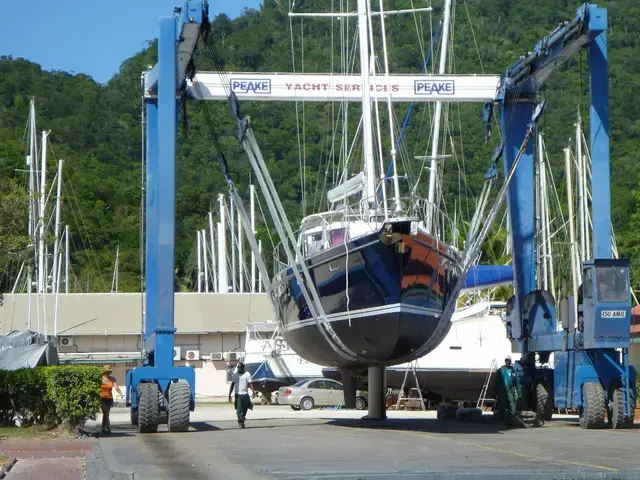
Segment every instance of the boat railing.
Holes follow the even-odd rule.
[[[400,218],[407,219],[414,219],[423,225],[429,210],[429,203],[427,199],[415,195],[406,197],[400,197],[399,202],[392,198],[388,198],[378,204],[374,211],[365,212],[361,201],[350,204],[342,204],[332,210],[311,215],[303,219],[302,226],[294,231],[298,246],[305,257],[310,257],[334,246],[331,237],[332,232],[346,227],[343,240],[357,238],[362,234],[353,232],[349,225],[354,222],[370,223],[375,224],[377,228],[388,219]],[[439,240],[457,237],[455,221],[450,218],[441,208],[435,205],[436,219],[434,226],[434,236]],[[273,248],[273,262],[274,276],[288,268],[288,258],[280,241]],[[304,235],[309,232],[320,237],[316,245],[312,246],[307,243]],[[385,217],[385,205],[387,213]],[[450,233],[446,234],[447,229]]]

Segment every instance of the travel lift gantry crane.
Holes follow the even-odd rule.
[[[146,125],[146,283],[144,337],[144,365],[128,372],[126,384],[126,401],[131,409],[131,420],[141,433],[156,432],[161,419],[166,415],[169,431],[188,431],[190,413],[195,407],[195,370],[190,367],[177,367],[173,365],[174,351],[174,275],[175,233],[175,168],[177,125],[177,103],[176,94],[182,87],[198,38],[209,26],[206,4],[190,1],[181,9],[174,9],[174,16],[160,19],[160,31],[158,51],[158,64],[143,76]]]
[[[562,25],[536,45],[535,50],[517,61],[503,77],[500,93],[501,126],[505,145],[503,157],[506,172],[510,167],[534,107],[534,97],[540,86],[558,64],[583,49],[588,49],[590,86],[590,140],[592,164],[592,210],[594,243],[593,258],[583,262],[583,283],[578,301],[571,297],[562,303],[562,330],[558,328],[556,303],[550,292],[536,289],[535,241],[534,160],[531,145],[520,161],[508,191],[508,209],[512,235],[515,295],[507,303],[506,321],[508,336],[522,355],[519,365],[520,382],[524,389],[522,410],[534,410],[545,419],[550,419],[553,407],[578,410],[582,428],[596,428],[604,425],[606,409],[609,422],[613,428],[631,427],[633,420],[636,394],[635,371],[629,364],[631,303],[628,260],[612,260],[612,248],[607,43],[607,10],[586,3],[578,9],[575,19]],[[536,354],[541,365],[547,363],[554,352],[554,368],[536,367]]]
[[[533,393],[526,399],[543,403],[547,408],[552,381],[556,407],[582,409],[583,426],[602,424],[606,395],[610,398],[615,427],[628,424],[636,391],[629,381],[634,372],[628,364],[630,313],[628,262],[611,260],[610,219],[608,84],[606,42],[607,10],[586,4],[579,8],[575,19],[561,26],[536,46],[535,52],[521,59],[502,76],[386,76],[375,83],[376,91],[384,91],[392,101],[469,101],[499,103],[505,172],[517,163],[508,188],[508,207],[513,245],[516,295],[509,303],[508,332],[522,353],[522,382]],[[344,87],[360,83],[360,75],[196,73],[191,59],[200,35],[209,31],[208,4],[201,0],[187,0],[182,8],[175,8],[173,17],[161,18],[157,66],[144,74],[147,158],[146,286],[144,344],[144,365],[127,373],[127,402],[131,407],[131,418],[141,432],[156,432],[162,411],[166,411],[170,431],[188,430],[189,412],[195,406],[195,376],[193,368],[173,366],[174,327],[175,169],[178,99],[184,98],[187,90],[198,100],[227,100],[229,86],[238,99],[264,100],[359,101],[361,93]],[[596,260],[585,262],[585,292],[579,331],[556,332],[556,307],[550,293],[535,290],[534,237],[534,172],[531,146],[519,153],[522,140],[530,136],[531,120],[539,117],[540,105],[534,114],[535,93],[559,63],[586,47],[590,54],[591,120],[591,153],[592,157],[594,246]],[[620,301],[606,303],[598,293],[602,286],[598,274],[622,273],[624,288],[618,291]],[[535,352],[543,362],[555,351],[555,370],[535,367]],[[381,400],[377,409],[368,413],[375,418],[385,418]]]

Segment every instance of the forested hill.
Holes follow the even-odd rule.
[[[0,194],[18,200],[26,182],[24,171],[25,131],[30,97],[35,97],[39,131],[50,130],[54,159],[65,159],[64,218],[73,233],[72,258],[75,291],[104,291],[110,288],[116,249],[120,247],[120,291],[139,291],[139,257],[141,174],[141,128],[140,73],[155,62],[156,44],[150,41],[149,48],[124,62],[119,73],[105,85],[99,85],[86,75],[46,71],[25,59],[0,58]],[[638,32],[640,5],[636,0],[598,1],[609,13],[609,35],[613,218],[620,253],[633,259],[635,288],[640,287],[640,245],[637,230],[640,225],[640,198],[638,152],[640,145],[640,62]],[[200,70],[213,70],[218,62],[228,71],[292,71],[292,26],[297,71],[321,71],[338,70],[340,27],[338,21],[288,19],[288,2],[266,0],[260,11],[246,10],[238,19],[216,16],[212,28],[216,49],[223,57],[215,60],[211,46],[201,45],[195,62]],[[501,73],[561,21],[573,19],[578,3],[567,0],[456,0],[453,54],[448,69],[456,73]],[[322,103],[298,105],[298,119],[295,104],[244,103],[242,112],[250,115],[259,141],[289,215],[295,221],[303,214],[298,131],[304,132],[304,165],[306,213],[318,204],[332,138],[332,116],[336,118],[337,107]],[[195,231],[206,227],[206,216],[225,187],[202,109],[192,101],[187,108],[187,128],[179,131],[176,268],[179,288],[192,290],[195,261]],[[550,100],[543,124],[548,151],[558,180],[562,180],[562,150],[572,138],[577,107],[588,118],[587,54],[577,56],[554,75],[543,95]],[[482,176],[499,136],[495,130],[491,143],[485,146],[480,104],[447,107],[451,136],[463,163],[466,186],[462,186],[455,172],[443,186],[445,198],[459,198],[462,193],[472,199],[482,188]],[[433,24],[427,16],[391,16],[387,21],[391,71],[419,73],[441,11],[440,1],[434,3]],[[11,290],[21,256],[27,249],[23,241],[27,219],[24,204],[0,202],[0,292]],[[235,128],[226,103],[208,105],[239,190],[245,193],[249,179],[249,166],[234,140]],[[428,105],[417,106],[404,139],[409,158],[424,154],[429,136]],[[298,11],[327,11],[329,1],[299,1]],[[386,8],[411,8],[411,0],[385,1]],[[402,121],[407,105],[396,105],[395,116]],[[356,106],[350,112],[353,133],[357,124]],[[55,161],[49,161],[49,179],[55,175]],[[350,19],[350,43],[357,24]],[[267,230],[261,228],[260,237],[268,244]],[[8,183],[14,179],[19,189]]]

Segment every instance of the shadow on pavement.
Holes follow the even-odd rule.
[[[327,422],[327,425],[331,425],[339,427],[356,428],[376,430],[390,430],[416,432],[431,433],[468,434],[503,434],[506,430],[503,424],[492,419],[485,419],[475,422],[462,422],[450,420],[446,420],[415,418],[406,418],[402,419],[394,418],[381,421],[375,420],[349,419],[334,419]]]
[[[201,432],[210,431],[214,431],[223,430],[219,427],[217,427],[206,422],[191,422],[190,425],[193,428],[197,431]]]

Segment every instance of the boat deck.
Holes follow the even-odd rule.
[[[631,430],[581,430],[574,417],[563,417],[537,429],[505,430],[488,417],[476,424],[436,420],[434,412],[388,412],[390,418],[382,423],[359,420],[363,412],[336,410],[317,410],[297,413],[283,406],[257,407],[249,412],[246,430],[237,430],[233,408],[228,404],[213,406],[198,406],[192,417],[192,432],[179,434],[138,435],[128,423],[128,412],[121,408],[112,412],[113,435],[99,440],[109,469],[124,473],[135,473],[136,480],[151,478],[180,478],[205,479],[213,478],[334,479],[501,478],[527,479],[540,478],[640,478],[637,449],[640,444],[640,424]]]

